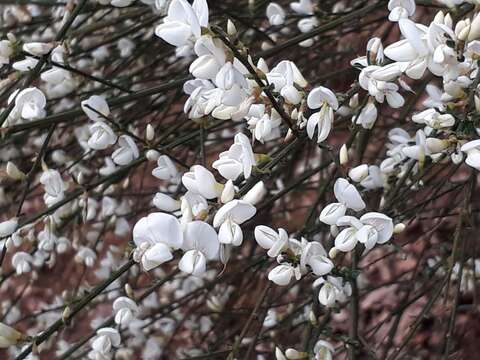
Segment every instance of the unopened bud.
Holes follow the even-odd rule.
[[[224,204],[234,199],[235,193],[234,185],[232,180],[228,180],[221,194],[221,198],[220,199],[223,204]]]
[[[477,112],[480,112],[480,99],[476,94],[474,97],[475,108]]]
[[[26,176],[22,171],[18,169],[18,168],[13,162],[9,161],[8,160],[6,167],[6,172],[9,177],[15,180],[23,180]]]
[[[467,38],[470,31],[470,28],[471,26],[469,22],[470,21],[462,20],[456,24],[455,31],[455,33],[458,39],[462,41],[465,41]]]
[[[347,164],[349,159],[348,158],[348,149],[346,145],[347,144],[343,144],[340,150],[339,159],[341,165],[343,165]]]
[[[85,177],[83,172],[81,171],[80,171],[77,177],[77,182],[79,185],[83,185],[85,182]]]
[[[338,252],[338,249],[336,247],[332,247],[329,252],[329,256],[332,260],[333,259],[337,256]]]
[[[300,352],[294,349],[290,348],[285,351],[285,354],[287,358],[287,359],[292,360],[304,359],[306,358],[308,354],[304,352]]]
[[[151,141],[153,140],[155,136],[155,132],[154,127],[150,124],[148,124],[146,128],[146,132],[145,136],[147,141]]]
[[[330,228],[330,232],[333,237],[335,237],[339,234],[339,230],[337,226],[335,225],[331,225]]]
[[[442,11],[438,11],[435,16],[433,22],[437,24],[442,24],[443,26],[444,20],[444,13]]]
[[[146,157],[149,161],[156,162],[160,156],[160,154],[157,150],[151,149],[146,152]]]
[[[434,154],[439,153],[446,149],[449,145],[449,141],[448,140],[433,138],[427,138],[426,141],[426,146],[430,153]]]
[[[474,18],[471,23],[470,31],[467,38],[468,41],[472,41],[478,39],[480,36],[480,13],[478,13]]]
[[[65,324],[66,323],[71,315],[71,308],[68,306],[66,306],[63,311],[62,314],[62,320]]]
[[[394,234],[399,234],[404,231],[405,227],[406,227],[405,224],[401,223],[399,223],[394,226],[394,231],[393,229]]]
[[[236,35],[237,31],[237,30],[233,22],[229,19],[228,18],[227,25],[227,33],[229,36],[233,36]]]
[[[134,299],[134,293],[132,287],[131,288],[130,284],[126,283],[124,287],[125,292],[128,297],[132,299]]]
[[[318,322],[314,312],[311,310],[310,310],[308,315],[310,323],[314,326],[316,326]]]

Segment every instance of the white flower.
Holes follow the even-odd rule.
[[[81,107],[82,109],[88,117],[90,119],[94,121],[104,121],[106,117],[110,116],[110,110],[107,102],[103,96],[94,95],[81,102]]]
[[[191,167],[190,172],[185,173],[182,177],[182,182],[185,187],[190,191],[197,194],[201,195],[207,199],[212,199],[216,198],[220,196],[223,189],[223,186],[216,181],[214,175],[208,170],[204,167],[200,165],[195,165]]]
[[[282,7],[279,4],[272,2],[267,6],[266,13],[266,15],[269,21],[272,26],[278,26],[283,24],[284,23],[286,14]]]
[[[83,246],[81,247],[80,247],[75,256],[75,261],[79,263],[83,263],[84,265],[88,267],[92,267],[93,266],[97,256],[96,255],[94,251],[90,248]]]
[[[178,171],[175,165],[171,159],[166,155],[160,155],[157,161],[157,167],[152,170],[152,175],[161,180],[168,180],[170,181],[178,177]]]
[[[368,41],[367,46],[367,53],[369,56],[370,61],[373,61],[376,65],[383,63],[384,59],[383,47],[381,39],[377,37],[373,37]],[[367,63],[368,65],[368,60]]]
[[[116,329],[112,328],[102,328],[97,331],[96,336],[93,340],[91,344],[92,351],[88,355],[90,359],[97,360],[109,359],[111,357],[109,353],[112,349],[112,347],[117,347],[120,345],[121,341],[120,335]]]
[[[212,165],[213,168],[217,169],[222,176],[227,179],[236,180],[242,173],[246,179],[249,178],[252,172],[252,168],[256,163],[255,157],[249,140],[243,133],[239,133],[235,135],[234,142],[228,151],[220,153],[219,158]]]
[[[33,262],[33,257],[28,253],[20,251],[14,254],[11,261],[13,268],[15,268],[16,274],[19,275],[30,272],[31,270],[31,266]]]
[[[201,79],[209,79],[214,80],[219,71],[225,63],[226,59],[224,47],[220,39],[215,39],[208,35],[203,35],[195,43],[194,50],[198,58],[193,61],[189,68],[190,73],[195,77]]]
[[[250,131],[254,134],[256,140],[260,141],[262,144],[266,141],[274,139],[280,137],[280,126],[282,122],[281,117],[275,109],[271,109],[270,114],[265,113],[265,104],[253,104],[250,108],[248,113],[246,117],[249,127]]]
[[[91,135],[88,141],[88,145],[91,149],[98,150],[103,150],[114,144],[117,140],[117,136],[114,132],[110,127],[110,126],[103,122],[98,121],[93,124],[89,127]]]
[[[369,100],[366,105],[362,108],[359,114],[352,117],[352,123],[354,123],[360,125],[364,128],[367,129],[371,129],[375,123],[376,120],[378,115],[378,111],[374,103],[374,102]]]
[[[222,206],[217,212],[214,217],[213,222],[213,226],[216,228],[220,226],[228,219],[239,225],[248,220],[254,216],[256,212],[256,208],[252,205],[242,200],[235,199]]]
[[[404,98],[398,93],[399,89],[398,85],[389,81],[399,76],[403,72],[403,67],[400,67],[397,62],[383,67],[373,65],[365,67],[360,73],[359,78],[359,83],[362,88],[368,91],[370,95],[375,97],[376,102],[383,103],[386,99],[391,108],[398,108],[404,105]]]
[[[283,228],[278,229],[278,233],[272,229],[264,225],[260,225],[255,227],[254,234],[255,238],[258,244],[264,249],[268,250],[267,255],[271,257],[275,257],[279,255],[288,245],[289,238],[287,233]]]
[[[281,286],[285,286],[289,284],[292,278],[295,274],[295,270],[291,265],[287,264],[282,264],[277,266],[271,270],[270,271],[268,275],[268,279],[273,282],[277,285]]]
[[[344,178],[338,178],[334,185],[334,192],[335,196],[339,202],[345,204],[349,208],[353,209],[355,211],[359,211],[363,210],[366,206],[357,189]]]
[[[306,271],[306,267],[307,265],[311,268],[313,273],[318,276],[322,276],[328,274],[332,270],[334,266],[332,262],[329,258],[324,248],[321,243],[315,241],[311,242],[307,242],[302,251],[300,261],[300,265],[304,272]]]
[[[49,252],[53,250],[57,241],[57,236],[47,227],[46,227],[41,231],[39,232],[38,237],[38,245],[39,249],[45,252]]]
[[[15,106],[10,116],[13,117],[20,117],[24,119],[31,120],[40,119],[45,117],[46,111],[45,113],[46,100],[45,96],[42,91],[34,87],[30,87],[13,93],[9,96],[8,103],[9,103],[15,99]]]
[[[396,22],[403,18],[407,18],[412,16],[415,12],[415,8],[416,8],[414,0],[390,0],[388,4],[388,9],[390,12],[388,19],[393,22]]]
[[[135,317],[139,310],[137,304],[131,299],[127,297],[118,297],[113,303],[113,309],[115,313],[115,318],[114,316],[115,323],[119,325],[124,326],[128,325]]]
[[[170,4],[167,15],[164,19],[163,23],[157,26],[155,30],[155,34],[167,42],[174,46],[179,47],[186,45],[190,39],[198,39],[201,35],[201,27],[208,27],[208,19],[209,17],[207,1],[205,0],[195,0],[191,6],[186,0],[173,0]]]
[[[330,307],[334,306],[337,301],[342,302],[346,301],[347,297],[351,295],[351,287],[349,283],[344,283],[344,280],[340,277],[327,276],[327,280],[320,278],[314,282],[314,286],[321,284],[323,285],[319,292],[318,298],[320,303],[325,306]]]
[[[120,148],[114,151],[111,156],[113,161],[118,165],[127,165],[131,162],[139,157],[139,153],[138,148],[134,140],[130,136],[126,135],[121,135],[118,142],[120,146]]]
[[[415,145],[408,146],[402,147],[402,153],[407,157],[416,160],[421,164],[423,164],[425,160],[425,156],[430,154],[426,146],[426,136],[423,130],[419,129],[416,133],[415,140]]]
[[[356,235],[359,242],[363,243],[368,251],[370,249],[377,243],[382,244],[386,242],[390,239],[393,234],[394,227],[393,222],[391,218],[381,213],[375,212],[370,212],[365,214],[360,218],[360,222],[364,224],[358,231]]]
[[[240,246],[243,241],[243,233],[240,226],[232,221],[229,217],[220,227],[218,235],[219,242],[223,244],[227,244],[235,246]]]
[[[192,221],[192,218],[195,217],[204,218],[207,213],[208,215],[208,204],[206,199],[201,195],[194,193],[188,190],[181,199],[182,223]]]
[[[435,109],[431,108],[423,111],[412,116],[412,120],[417,123],[424,124],[434,129],[438,129],[450,127],[455,124],[455,119],[452,115],[448,114],[442,114],[438,113]]]
[[[171,249],[177,249],[181,247],[183,243],[183,233],[179,222],[177,218],[171,215],[163,213],[153,213],[137,221],[133,229],[133,239],[137,247],[141,251],[136,255],[136,260],[141,262],[144,268],[148,271],[173,258]]]
[[[274,91],[281,93],[286,86],[288,89],[283,91],[291,91],[291,86],[296,85],[302,88],[306,87],[308,84],[306,80],[303,76],[298,68],[295,63],[291,61],[283,60],[274,67],[270,72],[266,73],[266,75],[268,82],[274,85]]]
[[[180,270],[195,276],[199,276],[206,272],[206,261],[214,259],[217,255],[219,250],[219,243],[217,234],[213,228],[208,224],[202,221],[194,221],[187,224],[184,231],[184,239],[183,250],[186,251],[178,265]]]
[[[50,169],[43,172],[40,178],[40,182],[44,187],[46,194],[52,197],[57,198],[63,198],[64,192],[67,188],[67,187],[58,171],[53,169]]]
[[[461,150],[463,152],[467,154],[466,161],[465,159],[466,164],[478,170],[480,170],[480,140],[473,140],[462,145]]]
[[[358,229],[354,227],[349,227],[344,229],[336,236],[335,241],[335,248],[343,252],[348,252],[354,249],[358,241],[357,236],[357,231]]]
[[[329,204],[324,208],[322,210],[319,217],[320,221],[326,224],[331,225],[335,225],[337,221],[337,219],[345,215],[347,208],[346,204],[340,203],[332,203],[330,204]]]
[[[338,101],[334,93],[329,89],[321,86],[313,89],[309,94],[307,98],[307,104],[309,108],[314,109],[320,108],[320,111],[316,112],[310,116],[307,122],[307,133],[309,138],[313,139],[315,130],[318,126],[318,137],[317,142],[319,143],[325,140],[329,136],[333,121],[333,110],[338,110]]]
[[[18,220],[17,218],[14,218],[7,220],[0,223],[0,238],[3,238],[11,235],[17,230],[18,226]]]

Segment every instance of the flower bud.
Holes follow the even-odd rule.
[[[236,35],[237,31],[237,30],[233,22],[229,19],[228,18],[227,25],[227,33],[229,36],[233,36]]]
[[[147,141],[151,141],[153,140],[155,135],[155,131],[152,125],[150,124],[148,124],[146,128],[146,132],[145,137]]]
[[[465,41],[467,38],[470,31],[471,26],[468,20],[462,20],[458,22],[455,28],[455,33],[457,37],[460,41]]]
[[[63,311],[62,314],[62,320],[65,324],[67,322],[71,314],[71,308],[68,306],[66,306]]]
[[[81,171],[80,171],[77,177],[77,182],[79,185],[83,185],[85,182],[85,177],[83,172]]]
[[[441,139],[433,138],[427,138],[426,141],[426,146],[429,151],[433,154],[439,153],[441,152],[449,146],[449,142],[450,141]]]
[[[467,38],[468,41],[472,41],[478,39],[480,36],[480,13],[478,13],[474,18],[471,23],[470,31]]]
[[[15,180],[23,180],[26,176],[22,171],[18,169],[18,168],[13,162],[9,161],[8,160],[6,167],[6,172],[9,177]]]
[[[404,231],[405,227],[406,227],[405,224],[401,223],[399,223],[395,225],[393,231],[394,234],[399,234]]]
[[[146,152],[146,158],[150,161],[155,162],[153,161],[157,161],[160,156],[160,154],[157,150],[151,149]]]
[[[124,287],[125,292],[128,297],[134,299],[134,293],[132,288],[129,283],[126,283]]]
[[[328,254],[331,259],[333,259],[337,256],[338,252],[338,249],[336,247],[332,247],[329,252]]]
[[[276,347],[275,350],[275,356],[276,360],[288,360],[280,349],[281,348]]]
[[[347,144],[343,144],[340,150],[339,159],[341,165],[345,165],[349,161],[348,154],[348,149],[346,145]]]
[[[228,180],[221,194],[220,201],[224,204],[234,199],[235,193],[234,185],[232,180]]]
[[[288,348],[285,352],[287,359],[291,360],[306,359],[308,354],[304,352],[300,352],[292,348]]]

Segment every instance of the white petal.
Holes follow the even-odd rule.
[[[174,258],[168,246],[162,243],[157,243],[151,247],[147,250],[145,252],[142,257],[142,264],[145,270],[148,271]]]
[[[206,269],[206,259],[203,253],[199,251],[195,250],[190,250],[185,253],[181,259],[178,264],[179,269],[184,272],[191,274],[195,276],[200,276],[205,273]]]
[[[294,275],[294,269],[292,266],[288,265],[278,265],[269,272],[268,277],[269,280],[280,286],[285,286],[289,284],[291,280]]]

